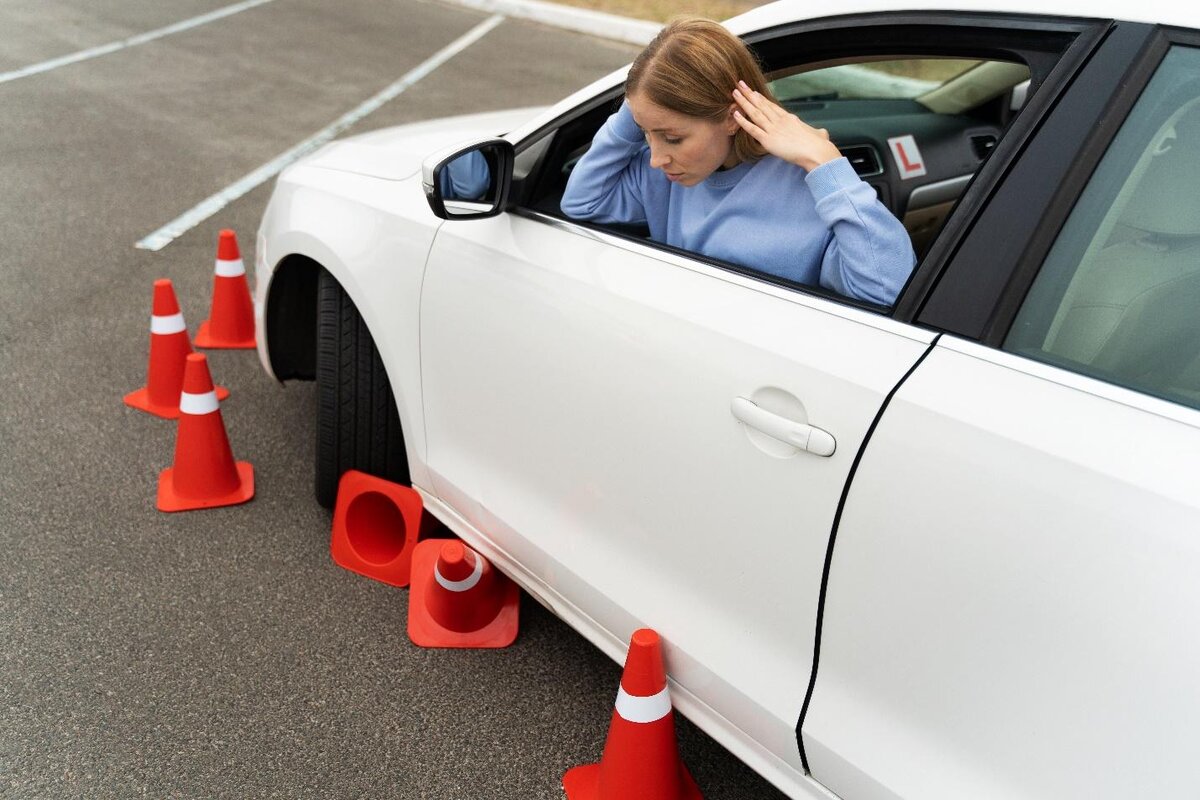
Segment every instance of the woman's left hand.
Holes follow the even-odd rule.
[[[831,141],[827,130],[814,128],[769,100],[760,93],[752,90],[745,82],[739,81],[739,85],[732,93],[740,108],[734,110],[734,117],[738,124],[759,142],[770,154],[810,171],[823,164],[841,157],[841,153]]]

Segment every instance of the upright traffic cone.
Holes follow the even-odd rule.
[[[184,375],[185,359],[192,351],[183,317],[170,279],[161,279],[154,282],[149,353],[146,386],[124,396],[125,404],[163,418],[174,419],[179,417],[179,403]],[[230,393],[223,387],[217,387],[218,396],[223,400]]]
[[[253,466],[247,462],[234,462],[205,357],[201,354],[187,355],[180,409],[174,463],[160,474],[158,485],[157,506],[161,511],[179,511],[232,505],[249,501],[254,495]]]
[[[412,488],[355,470],[348,470],[340,478],[333,520],[331,554],[335,563],[346,569],[390,585],[404,587],[409,585],[412,559],[423,521],[423,504],[420,494]]]
[[[569,800],[701,800],[702,794],[678,756],[672,706],[667,686],[659,635],[651,629],[639,629],[632,636],[601,762],[572,768],[563,777],[563,786]]]
[[[210,317],[200,324],[195,340],[196,347],[214,349],[253,349],[255,345],[255,327],[253,306],[234,230],[220,230],[215,269]]]
[[[413,552],[408,622],[409,637],[417,645],[428,647],[459,648],[505,648],[514,641],[518,632],[519,588],[510,579],[496,571],[487,560],[458,540],[431,539],[419,543]]]

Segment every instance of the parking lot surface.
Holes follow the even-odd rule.
[[[207,315],[217,230],[235,228],[248,264],[271,182],[261,185],[157,251],[134,248],[137,241],[337,119],[489,17],[474,11],[416,0],[272,0],[161,38],[1,83],[0,314],[0,454],[0,671],[0,795],[9,798],[248,797],[559,798],[562,772],[599,757],[621,669],[526,597],[518,643],[504,651],[441,651],[416,649],[405,637],[406,594],[339,569],[329,558],[330,515],[312,500],[313,384],[271,382],[250,351],[209,351],[214,378],[233,392],[221,407],[235,456],[256,466],[257,497],[245,506],[167,516],[153,508],[157,475],[173,458],[174,424],[124,407],[121,396],[144,384],[152,280],[172,278],[191,333]],[[553,102],[632,58],[632,47],[507,19],[487,35],[351,128],[346,134],[433,117]],[[0,72],[16,70],[228,7],[212,0],[21,1],[0,6]],[[781,796],[688,722],[680,720],[681,753],[709,800]]]

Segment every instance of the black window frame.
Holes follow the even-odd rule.
[[[509,212],[539,220],[543,215],[779,286],[911,322],[946,263],[994,187],[1076,73],[1103,38],[1110,21],[1047,16],[977,12],[882,12],[828,17],[766,28],[742,37],[758,55],[768,71],[840,57],[908,56],[984,57],[1028,63],[1035,80],[1026,103],[974,177],[925,256],[918,264],[892,307],[855,300],[817,286],[798,283],[636,235],[607,225],[572,219],[562,214],[524,207],[528,192],[543,181],[546,173],[565,155],[554,141],[513,191]],[[625,91],[622,83],[591,98],[531,133],[516,145],[517,158],[527,148],[602,107],[614,109]],[[1065,44],[1056,51],[1050,45],[1059,36]],[[794,52],[804,53],[801,59],[788,55]]]

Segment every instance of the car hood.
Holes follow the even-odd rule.
[[[403,180],[418,172],[425,157],[442,148],[484,137],[499,137],[542,112],[542,106],[437,119],[383,129],[331,142],[302,161],[303,165],[370,176],[388,180]]]

